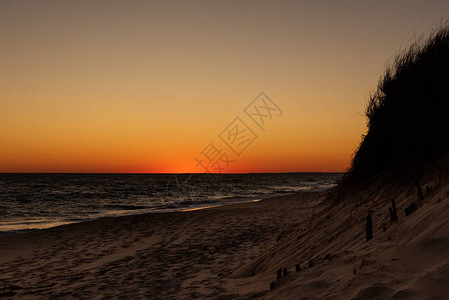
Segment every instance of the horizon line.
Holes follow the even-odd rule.
[[[308,173],[326,173],[343,174],[348,171],[292,171],[290,172],[243,172],[221,173],[215,173],[193,172],[176,172],[172,173],[168,172],[0,172],[0,174],[138,174],[161,175],[177,175],[190,174],[188,175],[194,174],[217,175],[228,175],[251,174],[285,174]]]

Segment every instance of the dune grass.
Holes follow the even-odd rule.
[[[418,168],[429,161],[437,159],[448,152],[449,146],[449,22],[433,31],[429,36],[416,39],[409,48],[398,53],[379,81],[377,89],[370,98],[366,111],[368,129],[355,153],[350,167],[347,174],[347,180],[362,180],[367,179],[382,171],[392,168]]]

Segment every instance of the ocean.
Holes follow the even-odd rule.
[[[96,219],[100,217],[187,210],[204,207],[254,201],[278,195],[283,195],[300,191],[321,191],[333,187],[341,177],[343,173],[271,173],[267,174],[256,173],[252,174],[223,174],[219,175],[197,174],[0,174],[0,235],[51,227],[59,225]]]

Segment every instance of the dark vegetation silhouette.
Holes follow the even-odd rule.
[[[385,170],[403,168],[417,172],[423,165],[448,153],[449,147],[449,23],[446,23],[435,30],[426,38],[419,38],[406,50],[399,53],[380,80],[377,89],[372,95],[366,109],[366,115],[368,123],[368,129],[353,157],[352,163],[345,178],[350,181],[365,180]]]

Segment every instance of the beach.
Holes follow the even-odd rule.
[[[339,196],[332,192],[304,192],[248,203],[223,206],[185,212],[163,213],[107,218],[26,233],[0,237],[0,271],[2,275],[0,290],[2,296],[16,298],[86,298],[181,299],[392,299],[443,299],[449,292],[447,281],[449,273],[449,232],[447,228],[449,205],[441,200],[448,197],[449,189],[440,181],[429,179],[425,186],[425,198],[417,211],[405,218],[404,208],[417,197],[411,186],[403,185],[394,189],[387,184],[388,180],[371,183]],[[394,193],[400,221],[388,223],[388,211]],[[367,242],[365,238],[365,216],[370,212],[373,217],[373,239]],[[277,280],[277,270],[286,268],[287,273]],[[296,273],[296,264],[301,267]]]
[[[2,278],[0,289],[4,295],[29,298],[39,297],[46,298],[50,296],[92,298],[104,296],[157,299],[228,296],[239,295],[248,296],[266,292],[272,276],[268,273],[257,279],[233,279],[233,272],[246,263],[252,261],[273,247],[280,232],[293,226],[310,213],[321,193],[302,193],[295,196],[288,196],[244,204],[239,204],[186,212],[161,213],[101,219],[96,221],[68,225],[27,233],[0,237],[0,262]]]

